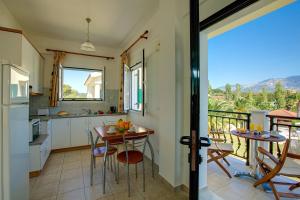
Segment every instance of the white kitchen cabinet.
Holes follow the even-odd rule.
[[[52,149],[57,149],[70,147],[71,145],[71,139],[70,119],[68,118],[61,118],[59,119],[52,119]]]
[[[38,52],[34,51],[32,53],[33,58],[32,58],[33,60],[32,65],[32,69],[30,74],[31,74],[30,84],[32,87],[32,92],[38,93],[39,91],[39,69],[40,71],[39,65],[40,59],[39,61],[39,56]]]
[[[49,137],[49,146],[52,147],[51,141],[52,135],[52,121],[50,120],[46,121],[41,121],[40,124],[40,134],[47,134]]]
[[[21,52],[22,44],[22,35],[18,33],[7,32],[5,31],[0,31],[0,60],[2,60],[21,66],[22,62],[21,58],[22,56],[22,50]]]
[[[32,85],[33,85],[33,79],[34,77],[33,72],[34,68],[33,67],[34,63],[33,53],[34,55],[34,50],[35,50],[30,43],[26,38],[22,36],[22,40],[21,55],[21,65],[19,65],[23,67],[30,73],[29,76],[29,84]]]
[[[37,140],[37,141],[33,142],[36,144],[31,144],[29,149],[30,155],[30,164],[29,162],[30,168],[30,172],[32,172],[41,171],[43,168],[50,154],[51,150],[51,139],[50,135],[42,134],[41,134]]]
[[[39,57],[39,75],[37,75],[37,76],[39,80],[37,83],[38,85],[38,91],[39,93],[43,93],[44,91],[43,92],[44,86],[44,61],[45,63],[44,57],[43,59],[40,55]]]
[[[89,121],[87,117],[83,117],[79,118],[71,118],[71,147],[80,146],[88,145],[88,139],[87,130],[89,126],[88,121]]]
[[[22,67],[29,72],[29,84],[32,88],[32,93],[42,93],[43,84],[42,80],[43,78],[41,74],[43,70],[43,62],[41,62],[43,59],[39,53],[32,45],[22,33],[21,30],[19,33],[4,31],[0,31],[0,60],[3,60],[12,64],[18,65],[18,66]]]
[[[57,149],[73,147],[82,146],[90,144],[90,141],[87,134],[88,129],[93,131],[94,127],[101,126],[104,124],[114,124],[120,119],[126,120],[126,115],[117,115],[115,116],[103,116],[89,117],[67,118],[60,118],[51,120],[52,124],[52,149]]]

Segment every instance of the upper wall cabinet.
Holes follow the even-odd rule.
[[[32,88],[32,93],[38,94],[39,93],[43,93],[43,68],[44,60],[39,53],[23,35],[21,31],[19,32],[0,31],[0,61],[8,62],[22,67],[30,73],[30,85]]]

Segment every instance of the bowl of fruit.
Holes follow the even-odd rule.
[[[117,130],[121,133],[123,133],[128,130],[129,130],[131,126],[131,122],[129,121],[124,121],[121,119],[119,119],[116,126]]]

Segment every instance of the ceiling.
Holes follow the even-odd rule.
[[[132,29],[144,22],[154,13],[158,6],[159,0],[25,0],[4,0],[7,7],[25,29],[31,33],[53,38],[64,40],[84,41],[86,38],[86,33],[87,25],[85,19],[88,15],[92,20],[90,27],[91,34],[90,39],[94,44],[103,46],[114,47],[118,47],[122,41],[126,38]]]

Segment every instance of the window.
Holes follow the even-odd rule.
[[[62,67],[60,71],[60,98],[63,100],[73,100],[71,101],[80,100],[93,100],[104,101],[104,70],[84,69],[80,68]]]
[[[142,111],[143,109],[143,70],[142,63],[138,63],[133,66],[134,67],[129,67],[125,66],[124,69],[124,110],[129,110]]]
[[[142,66],[140,65],[136,68],[134,68],[131,72],[131,109],[134,110],[140,111],[142,110],[143,102],[143,83],[142,74],[143,76],[142,70]]]
[[[144,49],[142,53],[142,57],[141,61],[140,61],[135,64],[131,66],[124,65],[124,97],[123,95],[124,101],[124,110],[126,111],[131,110],[138,111],[142,112],[143,117],[145,113],[145,98],[144,100],[145,92],[145,81],[144,83],[145,77],[145,54]]]

